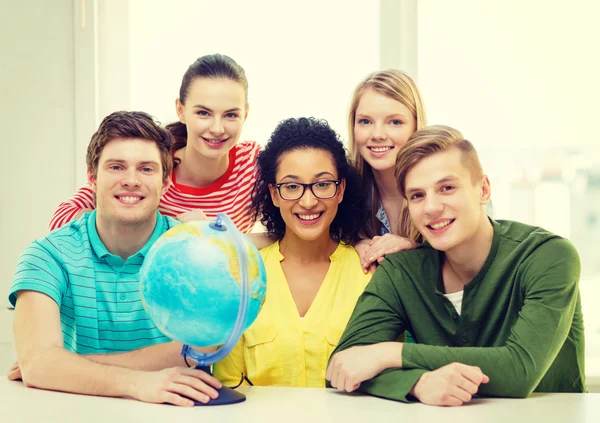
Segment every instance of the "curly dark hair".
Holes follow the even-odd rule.
[[[280,122],[272,134],[264,149],[259,155],[257,161],[258,175],[252,198],[251,212],[255,220],[259,219],[266,228],[270,236],[279,240],[284,237],[286,226],[279,209],[273,204],[268,186],[276,183],[275,176],[282,155],[293,150],[314,148],[329,153],[336,166],[339,180],[345,179],[346,183],[345,193],[336,215],[330,227],[330,234],[332,239],[348,244],[353,244],[359,241],[363,223],[367,220],[366,212],[362,205],[359,179],[358,174],[349,162],[345,148],[336,133],[324,119],[304,118],[291,118]]]

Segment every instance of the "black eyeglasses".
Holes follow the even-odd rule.
[[[337,180],[325,180],[307,184],[292,182],[280,183],[275,185],[282,199],[287,200],[295,200],[299,199],[304,195],[306,188],[310,188],[310,189],[315,197],[321,199],[325,199],[332,198],[337,192],[338,187],[341,181]]]

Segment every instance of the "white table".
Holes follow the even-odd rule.
[[[248,398],[245,402],[227,406],[182,408],[160,404],[148,404],[128,399],[93,397],[25,388],[21,382],[10,382],[3,378],[0,382],[0,423],[23,422],[56,422],[101,423],[124,422],[207,423],[234,422],[249,423],[256,422],[265,423],[279,421],[284,423],[355,422],[373,423],[394,422],[416,423],[421,422],[446,423],[452,422],[551,423],[576,423],[581,422],[600,423],[600,394],[535,394],[527,399],[506,399],[476,398],[469,405],[453,408],[432,407],[419,404],[404,404],[359,394],[346,394],[330,389],[317,389],[262,387],[241,388]]]

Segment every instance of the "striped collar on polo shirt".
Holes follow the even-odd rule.
[[[109,252],[99,237],[96,226],[96,210],[95,210],[89,214],[87,222],[87,228],[89,240],[92,248],[97,257],[103,258],[110,263],[114,261],[118,264],[124,264],[122,258]],[[156,222],[154,230],[150,238],[140,250],[135,254],[132,257],[139,255],[144,258],[150,248],[153,244],[165,231],[167,229],[165,219],[157,210],[156,215]]]

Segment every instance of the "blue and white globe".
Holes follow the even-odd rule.
[[[254,322],[264,301],[266,289],[266,273],[263,261],[256,247],[231,224],[231,228],[215,226],[212,221],[192,221],[175,226],[160,237],[151,248],[146,256],[140,272],[141,294],[144,306],[157,328],[169,338],[194,347],[209,347],[223,345],[233,332],[240,307],[242,276],[239,256],[235,240],[237,235],[238,246],[244,249],[247,262],[248,302],[243,322],[243,332]]]

